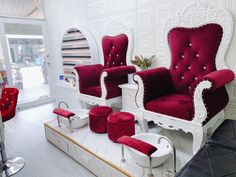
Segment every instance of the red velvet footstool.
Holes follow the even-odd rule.
[[[134,135],[135,133],[135,119],[133,114],[126,112],[116,112],[109,115],[107,121],[107,126],[108,136],[111,141],[116,142],[118,138],[125,135],[130,136]]]
[[[89,122],[90,130],[97,133],[106,133],[107,131],[107,118],[113,111],[111,107],[105,106],[99,106],[92,108],[89,112]]]

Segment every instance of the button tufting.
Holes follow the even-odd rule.
[[[206,66],[203,66],[203,69],[206,70]]]
[[[199,56],[199,54],[196,54],[197,59]]]
[[[114,60],[112,64],[115,64]]]
[[[189,85],[188,89],[190,90],[191,88]]]
[[[189,44],[190,48],[192,45],[190,42]]]
[[[118,57],[120,55],[117,54],[116,56]]]
[[[181,78],[183,81],[184,77],[184,76],[182,76]]]
[[[192,69],[190,68],[192,67],[188,66],[188,70]]]
[[[111,55],[112,54],[109,54],[109,58]]]
[[[123,65],[122,61],[120,64]]]
[[[194,80],[197,80],[197,77],[194,77]]]
[[[178,68],[176,64],[175,69],[177,69]]]
[[[114,49],[114,46],[112,46],[112,49]]]
[[[182,55],[181,58],[184,58],[184,55]]]

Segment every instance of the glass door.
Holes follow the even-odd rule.
[[[19,88],[19,95],[18,102],[19,108],[29,107],[31,105],[37,105],[37,102],[41,104],[45,102],[49,102],[51,100],[50,95],[48,71],[49,67],[49,63],[47,60],[44,43],[44,39],[42,25],[36,24],[7,23],[4,23],[5,38],[6,46],[8,54],[8,60],[2,58],[3,67],[2,72],[2,77],[5,83],[4,87],[5,86],[11,86]],[[4,68],[4,62],[8,66],[6,70]],[[8,70],[7,79],[4,77]],[[1,83],[1,74],[0,76],[0,85]]]
[[[6,70],[5,62],[3,52],[1,42],[0,44],[0,87],[1,89],[5,87],[8,83],[7,75]]]

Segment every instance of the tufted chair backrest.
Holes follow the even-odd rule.
[[[3,121],[8,120],[14,117],[15,115],[17,102],[18,98],[18,94],[19,92],[17,88],[4,88],[2,91],[1,104],[2,102],[1,108]],[[7,114],[4,113],[8,112],[7,113]]]
[[[102,46],[104,58],[104,66],[105,68],[109,68],[117,66],[121,66],[126,65],[126,56],[128,45],[128,39],[127,35],[123,34],[120,34],[116,36],[104,36],[102,39]]]
[[[169,44],[171,52],[171,63],[170,70],[174,88],[176,92],[184,94],[190,94],[190,88],[193,82],[204,75],[205,75],[216,70],[215,60],[216,56],[222,37],[223,33],[223,29],[220,25],[211,23],[197,28],[175,28],[170,31],[168,37]]]

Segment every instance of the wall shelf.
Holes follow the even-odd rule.
[[[69,83],[73,86],[75,85],[75,75],[73,71],[73,68],[77,65],[84,65],[100,63],[99,62],[97,46],[95,40],[91,34],[85,29],[81,27],[79,28],[70,28],[64,35],[62,40],[61,49],[62,62],[65,81]]]

